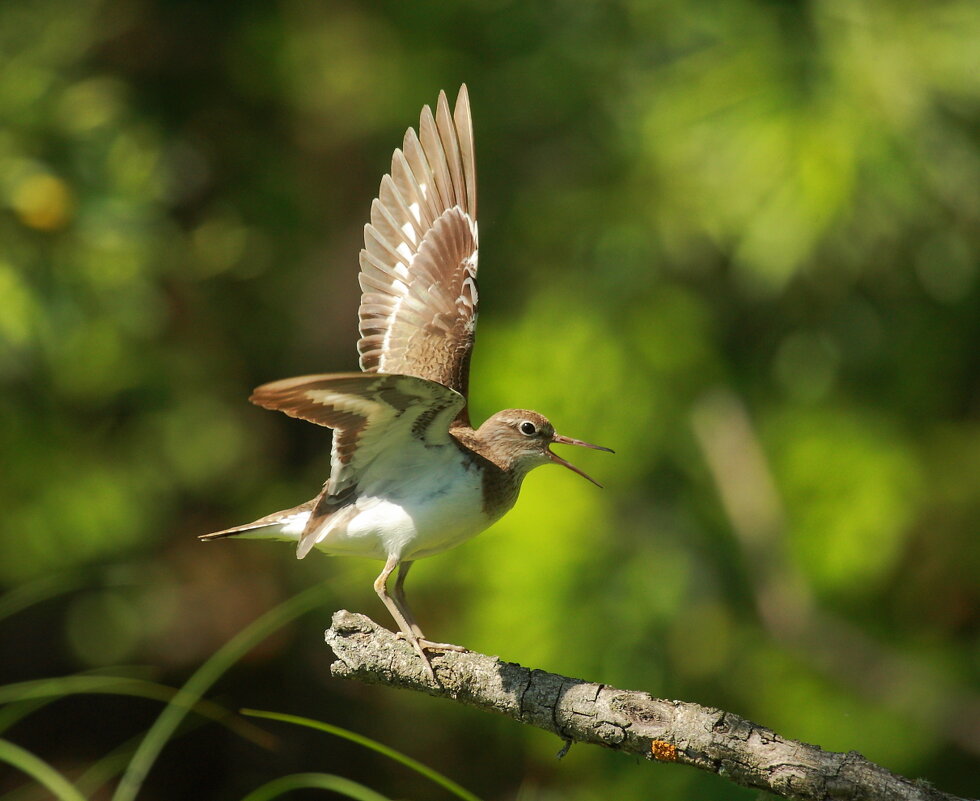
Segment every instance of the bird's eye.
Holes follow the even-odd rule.
[[[537,430],[535,426],[531,421],[525,421],[520,424],[519,428],[522,433],[528,436],[533,436]]]

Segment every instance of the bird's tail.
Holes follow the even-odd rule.
[[[303,532],[311,513],[311,503],[307,503],[298,507],[274,513],[251,523],[203,535],[199,535],[198,539],[205,541],[220,539],[230,537],[287,541],[297,541]]]

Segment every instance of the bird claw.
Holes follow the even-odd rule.
[[[418,652],[421,658],[427,675],[431,682],[438,683],[432,665],[422,649],[417,649]]]

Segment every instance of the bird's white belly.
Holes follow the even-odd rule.
[[[350,513],[315,546],[330,554],[346,554],[381,559],[394,555],[406,561],[438,553],[480,533],[491,522],[484,513],[481,474],[476,470],[463,468],[463,459],[455,447],[438,454],[428,451],[420,454],[422,463],[408,454],[396,463],[389,462],[366,474],[359,486],[359,496]]]

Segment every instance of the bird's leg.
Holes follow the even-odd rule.
[[[412,630],[418,642],[423,648],[432,650],[453,651],[463,652],[468,650],[461,646],[445,643],[440,643],[429,640],[425,637],[417,623],[405,597],[404,585],[405,579],[413,561],[401,562],[392,594],[392,600],[399,608]]]
[[[399,559],[393,555],[388,558],[382,571],[374,582],[374,589],[400,628],[402,636],[412,645],[420,657],[430,678],[435,682],[435,675],[428,658],[425,653],[421,638],[417,634],[403,613],[399,605],[388,593],[386,584],[390,575],[399,563]]]
[[[398,607],[417,639],[421,641],[425,639],[424,635],[417,623],[408,605],[405,597],[404,586],[405,579],[414,561],[405,561],[400,564],[394,586],[392,592],[392,600]]]

